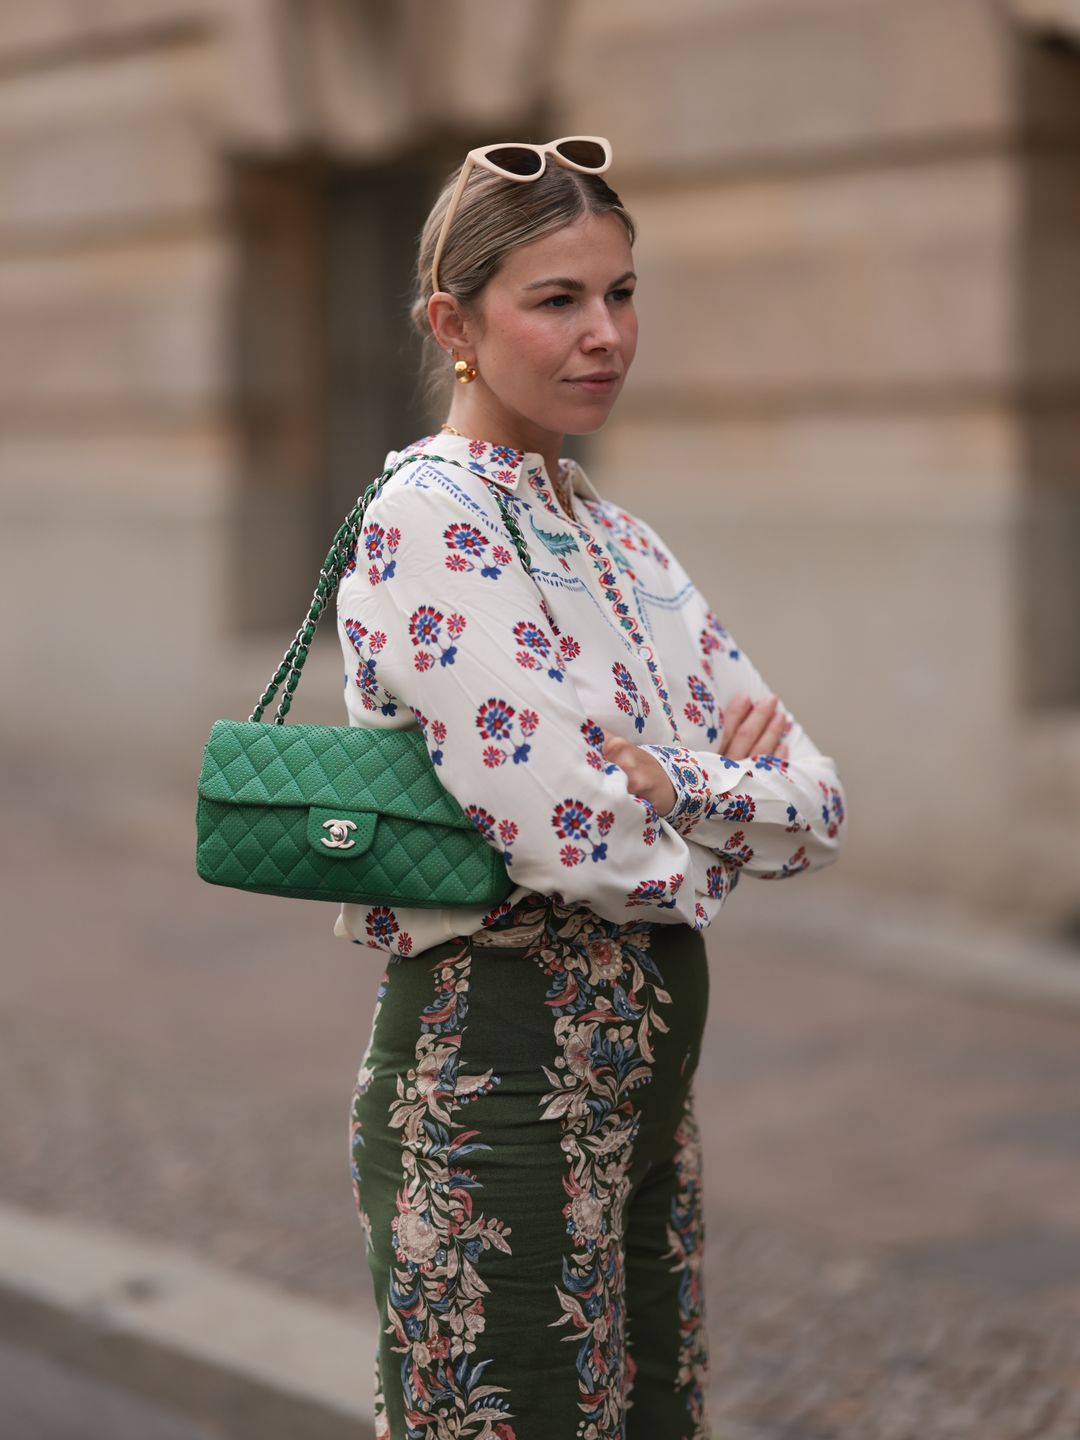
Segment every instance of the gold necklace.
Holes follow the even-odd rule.
[[[469,438],[462,432],[456,429],[448,423],[444,423],[440,428],[451,433],[462,437],[463,438]]]

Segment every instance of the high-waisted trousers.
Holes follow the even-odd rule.
[[[703,936],[686,925],[606,921],[590,909],[531,893],[486,930],[453,938],[412,957],[390,957],[377,994],[371,1034],[352,1095],[350,1134],[353,1185],[377,1307],[379,1338],[374,1363],[377,1440],[709,1440],[703,1266],[702,1162],[692,1089],[707,1012],[708,976]]]

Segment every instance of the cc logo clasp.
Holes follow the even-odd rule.
[[[340,819],[329,819],[323,822],[323,828],[329,830],[329,837],[322,837],[322,843],[329,848],[351,848],[355,842],[347,837],[349,832],[356,829],[356,823],[350,820]]]

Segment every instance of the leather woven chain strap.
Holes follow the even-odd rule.
[[[460,462],[425,452],[420,452],[406,457],[384,471],[363,492],[337,531],[321,568],[307,616],[248,720],[259,721],[284,680],[284,687],[274,717],[274,723],[282,724],[288,711],[321,616],[336,588],[354,550],[359,544],[364,515],[369,504],[383,484],[399,469],[418,460],[432,460],[456,465],[472,474],[478,473]],[[519,525],[506,506],[502,493],[496,487],[495,494],[505,523],[527,574],[531,575],[528,553]]]

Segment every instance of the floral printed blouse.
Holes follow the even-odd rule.
[[[424,455],[391,475],[367,506],[360,542],[337,588],[338,632],[345,660],[344,693],[350,725],[420,728],[440,777],[487,841],[501,853],[516,889],[494,907],[444,909],[344,903],[333,934],[402,956],[492,926],[527,893],[556,894],[613,922],[680,923],[701,930],[713,920],[743,873],[772,880],[825,866],[835,859],[844,835],[845,801],[837,770],[781,703],[789,758],[764,753],[736,760],[717,752],[726,706],[741,692],[758,701],[770,689],[653,527],[598,494],[576,460],[560,459],[560,489],[572,493],[573,521],[559,504],[541,455],[441,432],[387,455],[384,469],[415,452]],[[655,755],[672,781],[677,801],[665,816],[629,790],[625,772],[602,757],[603,731],[620,734]],[[523,534],[533,573],[526,575],[492,490],[497,485]]]

